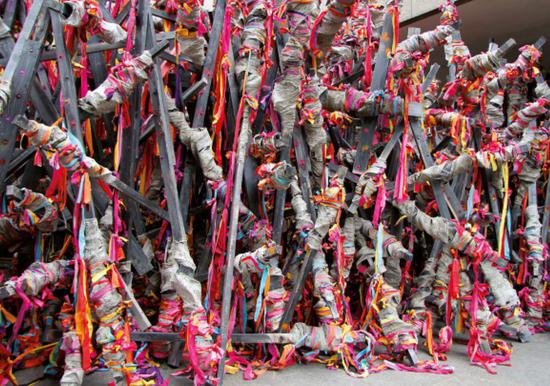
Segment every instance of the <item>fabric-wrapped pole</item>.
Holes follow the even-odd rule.
[[[424,54],[437,47],[445,44],[447,37],[452,35],[455,30],[451,25],[439,25],[434,30],[414,35],[403,41],[398,44],[395,54],[390,63],[390,67],[392,70],[394,75],[398,76],[408,73],[414,69],[413,66],[416,61],[415,54],[420,53]]]
[[[528,45],[520,48],[520,54],[514,63],[508,63],[500,68],[494,73],[488,74],[484,79],[486,93],[485,96],[486,102],[485,121],[488,126],[493,128],[502,126],[504,122],[504,112],[503,108],[504,100],[504,90],[507,90],[509,85],[520,77],[525,76],[534,65],[541,55],[541,52],[534,46]]]
[[[24,188],[18,191],[19,198],[10,200],[6,216],[0,217],[0,245],[7,246],[14,243],[27,233],[32,233],[37,230],[44,232],[50,232],[54,230],[56,226],[58,217],[58,210],[51,200],[42,194]],[[8,192],[14,186],[9,186]]]
[[[83,384],[84,371],[82,367],[81,350],[81,344],[75,331],[68,331],[63,334],[61,349],[65,352],[65,365],[63,375],[60,381],[60,386],[79,386]]]
[[[118,24],[105,20],[99,7],[95,0],[66,0],[62,3],[66,11],[66,18],[62,20],[65,25],[83,28],[92,35],[98,35],[104,41],[108,43],[113,44],[124,42],[127,37],[126,31]]]
[[[298,181],[298,177],[295,175],[290,184],[291,194],[291,204],[294,211],[295,212],[296,228],[299,231],[312,228],[314,224],[312,220],[306,203],[303,198],[303,197]]]
[[[474,166],[474,161],[480,167],[492,170],[493,163],[499,166],[507,162],[524,159],[529,150],[529,143],[525,142],[520,143],[509,145],[503,148],[498,149],[484,150],[471,154],[463,154],[452,160],[446,161],[440,164],[437,164],[415,173],[408,177],[408,184],[421,183],[425,183],[428,181],[436,181],[447,182],[460,175],[471,171]]]
[[[206,41],[202,34],[204,27],[202,23],[203,13],[201,9],[201,2],[197,0],[176,0],[177,7],[176,20],[178,27],[176,31],[177,40],[181,54],[187,60],[199,67],[203,66],[205,58],[205,53]]]
[[[302,108],[300,113],[303,124],[306,140],[310,150],[311,170],[313,178],[313,190],[316,191],[320,189],[324,165],[323,164],[323,147],[327,142],[328,138],[323,125],[323,118],[321,114],[322,108],[319,98],[321,93],[320,80],[316,77],[307,77],[303,83],[301,92],[302,104]]]
[[[473,81],[484,76],[486,73],[497,70],[499,68],[501,59],[503,56],[516,42],[512,39],[507,40],[501,47],[494,51],[476,55],[466,60],[462,69],[462,70],[458,76],[469,81]]]
[[[1,79],[0,82],[0,115],[2,115],[3,114],[5,109],[9,102],[11,93],[11,83],[9,80]]]
[[[85,243],[83,257],[89,268],[92,279],[90,287],[90,301],[94,314],[99,322],[99,326],[95,333],[96,342],[101,345],[103,358],[107,366],[113,371],[113,375],[117,383],[123,383],[126,361],[124,323],[123,313],[125,309],[121,294],[113,286],[111,280],[107,275],[109,271],[109,259],[105,247],[105,243],[96,218],[84,219],[84,227]]]
[[[56,284],[64,280],[69,262],[66,260],[57,260],[49,263],[33,262],[18,278],[13,278],[5,282],[3,287],[9,294],[14,295],[17,293],[16,289],[20,289],[24,294],[30,297],[34,297],[39,296],[46,287]]]
[[[396,96],[392,94],[381,92],[369,92],[361,91],[350,87],[344,90],[333,90],[329,89],[322,93],[320,99],[324,109],[331,111],[343,111],[360,118],[376,116],[380,114],[388,114],[392,116],[401,115],[403,111],[403,100],[400,96]]]
[[[320,57],[325,56],[332,44],[335,36],[347,18],[351,13],[351,9],[355,3],[355,0],[332,0],[328,6],[327,10],[319,15],[319,19],[315,21],[316,27],[312,32],[310,43],[310,48],[316,56]]]
[[[125,60],[120,64],[112,68],[106,80],[98,87],[94,90],[89,92],[82,98],[78,99],[78,107],[94,116],[98,116],[108,113],[113,112],[117,106],[126,101],[135,88],[137,84],[145,82],[148,77],[148,70],[153,66],[153,59],[150,51],[145,51],[140,56]]]
[[[212,181],[220,181],[223,177],[222,168],[216,163],[212,147],[212,141],[207,128],[191,128],[186,118],[185,113],[177,109],[175,102],[172,98],[167,97],[166,99],[168,112],[171,122],[178,132],[180,141],[188,148],[199,162],[202,171],[206,178]]]
[[[504,133],[505,138],[512,138],[521,137],[528,126],[532,122],[540,116],[548,112],[549,101],[544,98],[540,98],[536,101],[528,104],[523,108],[517,112],[511,124],[504,129]]]

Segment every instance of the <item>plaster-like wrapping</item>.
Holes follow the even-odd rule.
[[[179,0],[176,2],[177,6],[176,21],[179,27],[176,33],[177,39],[181,54],[188,60],[196,66],[200,67],[204,64],[205,56],[206,39],[199,33],[202,14],[200,1],[194,0]]]
[[[66,268],[69,263],[67,260],[57,260],[49,263],[33,262],[19,277],[11,279],[4,283],[4,287],[12,294],[16,294],[16,288],[19,288],[26,296],[33,297],[39,296],[46,287],[56,284],[64,279],[66,274]]]
[[[11,94],[11,81],[3,79],[1,79],[0,82],[0,114],[1,116],[4,112],[9,102]]]
[[[206,128],[191,128],[184,113],[177,108],[175,102],[172,98],[167,97],[166,100],[170,121],[177,130],[180,141],[191,151],[193,155],[199,162],[202,172],[209,180],[218,181],[223,178],[222,168],[216,162],[212,148],[212,141],[209,133]]]
[[[361,91],[350,87],[344,90],[335,90],[329,89],[322,93],[320,99],[324,109],[331,111],[343,111],[362,118],[376,116],[379,114],[400,115],[403,111],[403,99],[399,96],[395,96],[391,94],[383,92],[369,92]]]
[[[71,7],[71,12],[69,16],[63,20],[63,24],[74,27],[82,27],[92,34],[96,34],[104,41],[108,43],[113,44],[126,41],[127,36],[126,31],[118,24],[105,20],[97,4],[94,0],[90,1],[76,0],[66,0],[62,3],[67,7]]]
[[[112,285],[111,281],[106,275],[109,270],[105,271],[109,264],[109,259],[107,254],[103,237],[96,218],[84,219],[85,244],[82,258],[86,261],[90,274],[91,280],[89,297],[93,312],[99,322],[99,326],[95,332],[96,342],[101,346],[103,358],[107,367],[110,367],[117,382],[121,382],[124,377],[122,369],[126,362],[126,353],[122,346],[124,323],[123,313],[124,309],[122,296]]]
[[[507,138],[512,138],[521,136],[529,125],[529,124],[540,116],[547,113],[548,109],[547,107],[549,103],[546,99],[540,97],[537,101],[527,104],[525,107],[518,111],[511,123],[508,127],[506,127],[504,132]]]
[[[117,106],[124,102],[131,94],[137,85],[146,81],[148,77],[148,70],[153,66],[153,59],[149,51],[144,51],[140,56],[126,60],[111,69],[107,79],[98,87],[94,90],[87,93],[85,97],[79,99],[78,104],[79,108],[95,116],[113,112]]]
[[[301,99],[302,97],[301,119],[304,129],[306,140],[309,150],[313,180],[313,191],[320,189],[323,170],[323,147],[327,142],[328,139],[323,124],[323,119],[321,113],[322,107],[319,99],[321,92],[320,83],[318,77],[307,77],[303,83]]]
[[[351,9],[355,3],[355,0],[333,0],[329,3],[327,11],[318,25],[314,39],[315,48],[319,50],[320,54],[325,55],[330,48],[333,42],[335,36],[340,29],[344,22],[351,13]]]
[[[275,163],[263,163],[257,168],[256,172],[261,179],[258,183],[258,188],[263,191],[276,190],[284,190],[288,188],[296,174],[296,169],[285,161]]]
[[[61,349],[65,352],[65,365],[63,375],[60,381],[60,386],[79,386],[83,384],[84,370],[82,369],[81,350],[81,345],[76,333],[73,331],[68,331],[63,334]]]
[[[384,282],[381,287],[380,292],[380,297],[378,302],[379,312],[379,318],[384,336],[392,342],[396,351],[403,351],[403,350],[416,347],[417,341],[416,335],[411,325],[405,322],[400,318],[398,310],[401,298],[399,291]]]
[[[395,75],[398,75],[410,72],[413,68],[415,61],[414,54],[418,52],[421,53],[427,53],[431,49],[444,45],[446,42],[446,38],[452,34],[455,30],[451,25],[439,25],[434,30],[425,32],[420,34],[416,34],[403,41],[398,44],[395,54],[390,63],[390,67]]]
[[[296,227],[297,230],[307,229],[312,228],[314,224],[308,211],[308,208],[298,183],[298,178],[296,175],[292,180],[290,184],[291,194],[292,199],[291,204],[295,213]]]

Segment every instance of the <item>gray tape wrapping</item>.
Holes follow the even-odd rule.
[[[283,140],[291,142],[287,139],[291,137],[293,128],[296,122],[297,114],[296,108],[300,93],[300,85],[302,78],[298,72],[290,71],[286,71],[282,76],[282,78],[275,83],[272,98],[273,105],[280,117]]]
[[[345,90],[327,90],[322,94],[320,99],[324,109],[331,111],[343,111],[360,118],[376,116],[380,114],[400,115],[403,111],[403,100],[401,97],[379,92],[364,92],[350,87]]]
[[[380,289],[380,297],[378,303],[378,315],[384,336],[386,337],[394,344],[396,351],[403,351],[404,349],[416,347],[418,341],[412,325],[407,323],[400,319],[398,309],[401,299],[400,292],[385,282],[383,282]]]
[[[374,178],[383,174],[386,168],[386,164],[384,160],[380,159],[373,163],[366,172],[361,175],[356,185],[354,194],[349,209],[350,213],[356,213],[361,201],[362,200],[368,204],[378,189],[378,185]]]
[[[330,228],[335,222],[340,208],[338,200],[341,196],[342,192],[344,191],[341,178],[336,177],[336,185],[326,189],[321,202],[320,202],[316,221],[313,228],[309,233],[307,239],[307,243],[310,249],[320,251],[322,247],[322,242],[325,236],[327,235]]]
[[[252,296],[256,288],[252,285],[251,274],[262,275],[263,270],[267,269],[270,278],[270,282],[281,283],[283,276],[282,272],[278,266],[272,264],[274,258],[280,254],[281,248],[271,241],[269,241],[253,252],[240,254],[235,257],[235,268],[240,274],[247,294]],[[267,317],[266,324],[269,331],[276,331],[279,327],[288,295],[284,287],[279,285],[271,285],[265,300],[267,307]],[[251,301],[246,304],[253,305],[255,303]]]
[[[508,89],[510,84],[522,76],[531,69],[534,63],[541,54],[539,50],[533,46],[525,46],[520,49],[520,54],[514,63],[508,63],[501,67],[494,73],[490,73],[485,76],[484,80],[486,92],[486,98],[487,102],[485,114],[485,121],[488,126],[492,128],[503,126],[505,116],[503,107],[504,101],[504,91]],[[542,86],[538,90],[537,95],[540,97],[545,96],[550,97],[550,89],[544,81],[542,85],[546,85],[546,89]]]
[[[5,109],[9,102],[11,93],[11,81],[9,80],[1,79],[0,82],[0,115],[2,115],[3,114]]]
[[[105,280],[105,269],[109,263],[104,240],[96,218],[89,218],[84,220],[85,247],[82,255],[90,270],[91,277],[96,276],[96,281],[92,281],[90,288],[90,301],[94,315],[99,321],[99,326],[95,332],[95,339],[102,349],[102,354],[107,366],[111,368],[115,379],[118,383],[125,377],[122,368],[126,361],[126,353],[116,344],[118,333],[123,327],[124,320],[122,313],[124,309],[122,296],[112,285],[110,280]]]
[[[287,5],[287,13],[290,36],[281,53],[281,61],[284,69],[282,75],[275,83],[272,96],[273,105],[280,117],[282,135],[285,142],[289,143],[297,117],[297,104],[299,100],[301,84],[304,78],[303,70],[305,57],[305,50],[310,37],[312,20],[318,13],[318,6],[316,1],[305,3],[289,1]],[[320,119],[315,115],[316,120]]]
[[[505,128],[504,132],[505,138],[510,138],[521,137],[529,125],[540,116],[547,113],[548,109],[549,101],[543,98],[539,98],[536,102],[529,103],[520,110],[517,113],[511,124]]]
[[[65,7],[69,7],[71,11],[69,16],[63,20],[63,24],[74,27],[85,27],[91,34],[96,34],[104,41],[108,43],[113,44],[126,41],[127,35],[126,31],[119,25],[115,23],[106,21],[103,16],[100,10],[95,6],[82,0],[67,0],[63,3]]]
[[[395,54],[390,63],[390,67],[392,70],[394,75],[399,76],[406,74],[413,70],[417,59],[413,58],[415,53],[427,53],[432,49],[445,44],[446,42],[446,38],[456,31],[451,25],[439,25],[434,30],[425,32],[420,34],[416,34],[403,41],[398,44]]]
[[[487,73],[496,70],[500,65],[500,61],[501,57],[497,50],[492,52],[483,53],[473,56],[466,60],[462,69],[462,70],[458,76],[467,80],[472,81],[482,77]]]
[[[447,43],[444,47],[445,57],[448,63],[452,64],[454,59],[460,70],[462,67],[462,63],[466,60],[471,57],[469,49],[461,39],[456,39],[452,35],[446,37]]]
[[[168,249],[165,262],[161,269],[162,284],[161,287],[161,294],[170,293],[175,291],[179,297],[184,300],[184,312],[190,313],[198,309],[202,309],[201,296],[201,285],[193,276],[196,266],[190,254],[186,242],[172,240]]]
[[[35,297],[41,294],[42,290],[50,285],[54,285],[61,281],[65,278],[65,269],[69,263],[65,260],[57,260],[49,263],[33,262],[19,277],[11,279],[4,283],[4,287],[11,294],[16,294],[15,288],[18,287],[29,297]]]
[[[546,81],[544,81],[537,84],[535,88],[535,95],[539,98],[544,98],[548,100],[550,100],[550,87]]]
[[[408,258],[409,252],[395,236],[383,229],[382,234],[383,251],[386,262],[392,261],[393,262]],[[355,222],[356,231],[369,238],[373,243],[377,243],[378,231],[370,221],[358,217]],[[399,286],[401,278],[399,265],[395,266],[392,262],[392,270],[387,269],[384,273],[384,278],[389,285],[393,287]]]
[[[246,17],[245,25],[241,35],[241,46],[239,52],[239,57],[236,64],[235,69],[237,77],[243,83],[245,95],[253,101],[258,95],[261,82],[261,76],[260,72],[262,60],[260,53],[263,52],[266,39],[266,34],[265,23],[267,16],[267,10],[268,6],[264,0],[249,4],[248,14]],[[252,106],[246,102],[243,112],[240,135],[239,133],[237,154],[242,154],[243,159],[238,159],[237,162],[244,162],[244,158],[252,136],[250,119]]]
[[[400,211],[404,215],[406,215],[411,223],[420,230],[425,232],[432,237],[439,240],[453,248],[457,249],[466,255],[472,257],[479,256],[482,261],[487,260],[497,265],[507,264],[506,260],[501,258],[491,247],[483,235],[478,232],[470,231],[468,226],[462,228],[459,232],[458,224],[442,217],[431,217],[416,207],[414,201],[405,201],[401,203],[394,202],[394,204]]]
[[[502,272],[495,267],[488,261],[481,262],[481,269],[484,275],[485,280],[489,285],[495,300],[495,305],[500,308],[514,308],[520,305],[519,299],[516,292]]]
[[[303,124],[306,140],[309,147],[312,173],[313,177],[313,190],[316,191],[321,187],[321,182],[323,170],[323,147],[327,142],[328,139],[323,124],[323,119],[321,115],[322,107],[319,99],[321,92],[320,83],[318,77],[307,77],[302,88],[302,99],[301,120]]]
[[[345,334],[341,326],[332,325],[314,326],[309,326],[303,323],[295,323],[290,333],[289,342],[294,343],[298,347],[304,347],[316,349],[321,351],[334,352],[338,351],[343,344],[350,344],[364,342],[370,339],[366,334],[359,334],[353,331],[347,334]]]
[[[449,245],[444,246],[438,259],[436,267],[432,293],[434,296],[432,303],[437,306],[439,312],[442,314],[447,301],[448,286],[450,278],[450,269],[453,259],[450,253]]]
[[[275,163],[262,163],[256,170],[256,172],[261,179],[258,183],[258,188],[263,191],[284,190],[288,188],[296,174],[296,168],[285,161]]]
[[[338,321],[340,317],[338,313],[335,294],[336,286],[334,279],[329,273],[329,269],[327,264],[325,254],[319,251],[313,256],[312,268],[314,289],[314,295],[317,299],[317,301],[314,305],[314,309],[321,324],[330,324]]]
[[[23,187],[20,191],[22,195],[20,199],[10,201],[7,215],[0,218],[0,245],[7,246],[15,244],[25,236],[25,234],[32,233],[36,230],[48,233],[54,230],[56,226],[58,218],[58,210],[51,200],[42,194],[34,192]],[[31,223],[27,214],[32,214],[35,220]]]
[[[84,371],[82,367],[81,352],[81,344],[75,331],[68,331],[63,334],[61,349],[65,352],[65,365],[63,375],[60,381],[60,386],[80,386],[83,382]]]
[[[518,160],[524,159],[529,150],[530,144],[525,140],[520,143],[506,146],[499,152],[486,150],[477,152],[473,155],[463,154],[452,160],[448,160],[440,164],[437,164],[415,173],[408,177],[408,184],[419,183],[424,183],[428,181],[436,181],[447,182],[459,175],[470,172],[474,166],[474,159],[479,167],[492,170],[492,159],[499,168],[503,163]]]
[[[137,85],[146,81],[148,77],[148,70],[153,66],[153,59],[149,51],[145,51],[140,56],[123,61],[120,65],[112,68],[106,80],[98,87],[94,90],[87,93],[85,97],[78,99],[79,108],[95,116],[99,116],[114,111],[116,107],[127,99],[133,91]]]
[[[204,63],[205,57],[205,48],[207,44],[206,39],[202,36],[184,37],[180,35],[177,35],[177,39],[181,52],[182,57],[193,64],[198,67],[202,67]]]
[[[356,0],[332,0],[328,6],[328,9],[319,23],[316,32],[314,42],[314,47],[318,52],[319,55],[324,56],[330,48],[333,42],[335,36],[351,12],[351,8],[352,8]]]
[[[360,219],[355,216],[348,216],[345,221],[344,226],[342,229],[342,235],[344,238],[343,249],[344,255],[344,259],[343,274],[345,279],[349,278],[349,273],[353,265],[356,251],[355,244],[356,222]],[[332,269],[332,276],[337,277],[336,270],[336,263],[334,263]]]
[[[291,194],[292,198],[291,200],[291,204],[295,214],[296,226],[297,231],[298,230],[308,229],[314,226],[311,216],[308,211],[308,208],[298,183],[298,177],[295,175],[290,184]]]
[[[205,53],[206,41],[204,37],[197,34],[202,13],[201,9],[200,2],[196,1],[186,1],[184,2],[175,2],[178,7],[176,17],[177,24],[182,28],[176,34],[178,44],[182,55],[189,61],[198,67],[202,67],[205,59]]]
[[[526,82],[520,77],[513,80],[513,81],[509,86],[507,90],[507,99],[508,101],[507,106],[506,113],[509,118],[515,113],[522,109],[528,101],[527,96],[527,92],[528,90]]]
[[[212,141],[207,128],[191,128],[184,113],[177,108],[175,102],[172,98],[167,97],[166,100],[170,121],[177,130],[180,141],[190,150],[199,163],[202,171],[205,177],[212,181],[220,181],[223,177],[223,172],[221,167],[216,163],[212,149]]]
[[[70,171],[75,171],[84,168],[91,177],[96,177],[107,178],[112,177],[112,173],[106,168],[100,165],[92,158],[85,155],[82,150],[81,144],[78,143],[65,132],[56,126],[48,126],[32,120],[27,120],[25,126],[20,128],[20,133],[28,137],[31,144],[45,150],[57,153],[58,157],[59,163]]]
[[[477,325],[475,326],[479,329],[481,341],[487,341],[491,332],[488,328],[491,326],[497,325],[496,316],[491,311],[485,299],[481,299],[478,303],[476,318]],[[467,297],[472,293],[473,288],[473,284],[469,277],[465,271],[460,271],[460,285],[459,289],[460,295],[463,300],[463,308],[469,310],[470,306],[471,298]]]

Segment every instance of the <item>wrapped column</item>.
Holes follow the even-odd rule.
[[[177,109],[175,102],[172,98],[167,97],[166,100],[170,121],[174,126],[178,132],[180,141],[190,150],[199,163],[202,171],[205,177],[212,181],[218,181],[222,180],[223,176],[222,168],[216,163],[212,147],[212,141],[209,133],[206,128],[191,128],[185,116],[185,114]]]
[[[180,51],[184,58],[198,67],[202,67],[205,59],[205,53],[206,41],[202,34],[204,27],[202,23],[203,14],[201,10],[201,3],[197,0],[176,0],[177,9],[176,18],[177,26],[176,35]]]
[[[99,326],[95,333],[96,342],[101,346],[103,358],[107,367],[113,371],[113,375],[117,384],[123,382],[126,363],[126,352],[125,331],[123,313],[125,308],[121,294],[113,286],[111,280],[107,275],[109,271],[109,259],[106,251],[103,237],[99,228],[97,219],[92,218],[84,220],[85,243],[83,257],[90,271],[91,282],[90,289],[90,301],[94,315],[99,320]]]
[[[296,1],[289,1],[287,5],[287,16],[289,32],[289,38],[281,53],[281,60],[283,67],[283,72],[280,77],[275,83],[272,98],[274,108],[280,116],[281,122],[281,128],[283,140],[286,145],[290,145],[290,138],[297,119],[297,104],[299,100],[301,84],[304,79],[304,74],[305,52],[309,38],[311,34],[311,24],[318,13],[318,4],[316,0],[306,2]],[[315,116],[313,118],[318,121],[319,117]]]
[[[505,118],[503,106],[504,102],[504,93],[515,80],[521,77],[525,77],[528,72],[540,57],[541,53],[537,48],[531,45],[520,48],[520,54],[515,62],[507,64],[501,67],[494,73],[489,73],[484,79],[486,92],[485,97],[486,101],[485,122],[489,127],[494,128],[502,126]]]
[[[390,63],[390,68],[395,76],[400,76],[406,74],[414,70],[414,64],[416,61],[415,53],[426,53],[435,48],[444,45],[448,36],[452,35],[455,30],[451,25],[439,25],[434,30],[414,35],[403,41],[398,44],[395,54]]]
[[[248,296],[252,297],[254,292],[250,276],[253,272],[261,276],[266,269],[266,274],[270,276],[270,281],[281,283],[283,278],[281,270],[277,266],[272,264],[273,259],[280,254],[281,248],[275,245],[270,241],[253,252],[240,254],[235,257],[235,269],[240,272]],[[267,311],[266,326],[269,331],[277,331],[284,311],[285,302],[288,297],[287,293],[282,285],[274,285],[268,292],[266,298]],[[255,313],[258,314],[258,309]]]
[[[336,35],[347,18],[351,14],[351,10],[356,0],[332,0],[328,6],[327,10],[318,17],[322,19],[316,21],[318,27],[313,31],[310,42],[310,48],[316,56],[324,56],[330,48]]]
[[[323,152],[323,147],[327,142],[327,136],[323,124],[323,119],[321,114],[322,108],[320,100],[321,89],[318,77],[307,77],[303,83],[301,95],[302,99],[301,119],[305,133],[306,141],[309,147],[309,152],[313,179],[312,190],[317,192],[321,187],[321,183],[324,165]]]
[[[96,0],[65,0],[63,3],[68,15],[63,21],[64,24],[72,27],[83,28],[92,35],[98,35],[104,41],[111,44],[123,42],[127,39],[127,33],[121,26],[115,23],[105,20]]]
[[[60,381],[60,386],[79,386],[83,384],[84,371],[82,367],[81,349],[81,345],[76,332],[71,330],[64,332],[62,340],[61,348],[65,353],[65,365],[63,375]]]
[[[314,282],[314,290],[319,296],[319,300],[315,306],[316,313],[321,322],[326,323],[330,323],[338,320],[339,316],[336,295],[336,285],[333,278],[329,273],[324,254],[322,252],[322,242],[329,230],[336,222],[341,208],[344,191],[342,178],[337,176],[332,179],[331,184],[319,198],[319,208],[317,218],[313,227],[308,234],[306,243],[310,250],[316,251],[313,262]]]
[[[7,246],[14,243],[22,238],[25,233],[32,233],[36,230],[44,232],[50,232],[54,230],[57,224],[58,214],[57,208],[50,199],[42,194],[24,188],[19,191],[20,197],[9,202],[7,215],[0,218],[0,245]],[[8,190],[12,188],[8,187]]]

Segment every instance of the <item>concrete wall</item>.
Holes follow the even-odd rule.
[[[427,12],[432,11],[438,8],[441,4],[445,3],[445,0],[403,0],[402,5],[400,11],[400,21],[403,22],[423,14]]]

